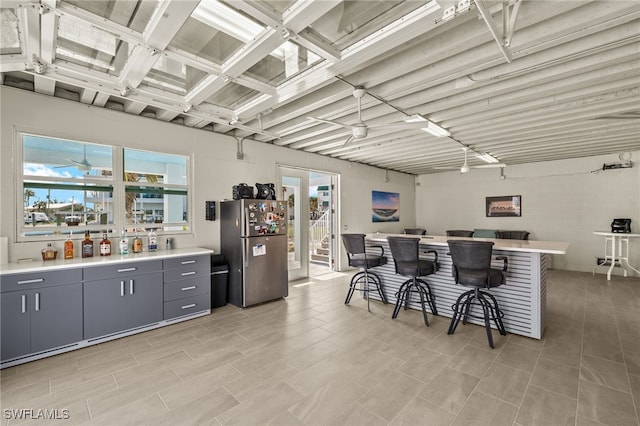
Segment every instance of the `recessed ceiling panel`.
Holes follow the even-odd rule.
[[[56,50],[56,57],[80,65],[90,69],[94,69],[114,75],[119,74],[129,54],[129,45],[110,33],[102,30],[75,18],[64,15],[60,17]]]
[[[229,82],[217,93],[206,100],[206,102],[219,106],[231,109],[235,109],[255,98],[261,95],[261,93],[241,85],[236,84],[232,82]]]
[[[170,47],[174,47],[203,58],[218,64],[222,64],[245,43],[192,17],[190,17],[182,27],[174,39],[170,44]]]
[[[138,32],[142,33],[147,25],[158,3],[156,0],[93,0],[89,1],[85,0],[65,0],[65,2],[92,13],[96,15],[132,29]]]
[[[205,71],[199,70],[166,57],[162,56],[154,65],[152,69],[144,79],[144,84],[173,93],[184,96],[186,92],[190,90],[199,82],[208,75]]]
[[[275,86],[303,71],[323,59],[313,52],[293,42],[288,41],[265,57],[246,72],[246,74],[260,81],[271,84]]]

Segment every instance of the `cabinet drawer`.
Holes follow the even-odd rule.
[[[210,277],[211,272],[209,265],[201,264],[188,265],[178,268],[164,271],[164,283],[169,282],[194,279],[206,277]]]
[[[154,261],[145,261],[121,263],[103,266],[87,267],[84,270],[84,281],[90,281],[111,278],[115,278],[123,276],[128,276],[162,271],[162,260],[156,260]]]
[[[165,320],[179,317],[210,309],[211,304],[210,293],[198,295],[164,303],[164,318]]]
[[[197,267],[195,266],[205,265],[208,269],[210,266],[210,255],[195,255],[193,256],[188,256],[175,258],[165,259],[163,261],[163,269],[166,270],[174,269],[188,266]]]
[[[5,275],[0,276],[0,291],[4,292],[24,289],[44,287],[48,286],[81,282],[82,280],[82,268],[75,268],[55,271],[44,271]]]
[[[164,284],[164,302],[203,294],[210,293],[211,281],[208,277],[184,280]]]

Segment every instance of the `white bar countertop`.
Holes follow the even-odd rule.
[[[10,263],[0,265],[0,275],[9,274],[33,272],[37,272],[43,270],[60,270],[79,267],[83,267],[102,266],[110,264],[134,262],[166,259],[176,257],[211,254],[215,251],[211,249],[196,247],[167,250],[161,250],[154,252],[146,252],[124,255],[113,254],[110,256],[96,256],[87,258],[75,257],[72,259],[59,259],[47,261],[37,260],[22,263]],[[63,256],[62,250],[58,249],[58,256]]]
[[[489,241],[494,242],[494,249],[499,250],[537,253],[556,254],[566,254],[570,243],[564,242],[529,240],[496,239],[484,238],[457,237],[426,235],[422,236],[406,234],[395,234],[375,233],[366,235],[366,239],[370,241],[386,241],[387,236],[393,236],[413,238],[420,238],[420,243],[441,246],[447,246],[447,240],[460,240]]]

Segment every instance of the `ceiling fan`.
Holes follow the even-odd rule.
[[[352,125],[336,121],[312,117],[306,117],[310,120],[325,123],[344,128],[350,129],[352,133],[344,143],[343,146],[356,139],[363,139],[367,137],[369,129],[386,128],[417,128],[424,127],[425,123],[393,123],[368,125],[363,121],[361,116],[362,108],[362,99],[367,93],[363,86],[357,86],[354,88],[353,95],[357,101],[358,120]]]
[[[464,161],[463,165],[459,169],[461,174],[468,173],[470,169],[493,168],[502,168],[507,166],[503,163],[497,163],[485,164],[470,166],[468,163],[468,152],[470,148],[467,146],[462,147],[464,154]],[[443,167],[435,167],[436,169],[449,170],[457,170],[457,168]]]
[[[83,159],[80,161],[75,160],[71,159],[67,159],[65,160],[72,164],[69,165],[75,165],[78,169],[79,171],[84,172],[90,172],[92,168],[92,164],[88,162],[86,152],[86,145],[84,145],[83,148]],[[58,166],[58,168],[69,167],[67,166]]]

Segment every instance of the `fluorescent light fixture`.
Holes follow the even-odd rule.
[[[499,160],[487,153],[483,153],[475,155],[477,158],[482,160],[488,163],[492,164],[499,163]]]
[[[437,137],[450,136],[450,132],[437,124],[431,121],[419,114],[415,114],[403,118],[404,121],[408,123],[417,123],[424,122],[426,125],[426,127],[421,127],[421,131],[422,130],[433,135]]]

